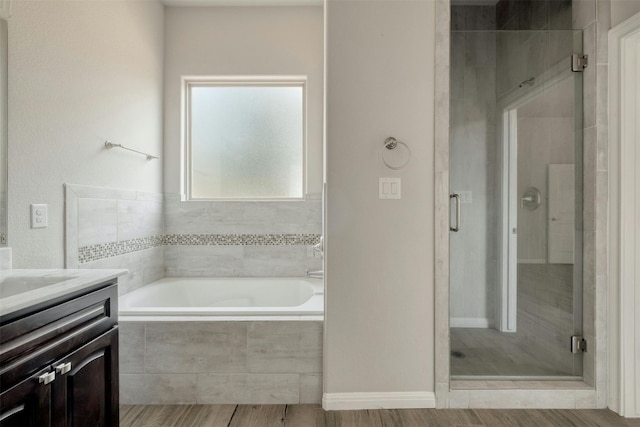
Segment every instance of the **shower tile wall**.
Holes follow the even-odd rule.
[[[540,30],[544,29],[553,30],[565,30],[572,29],[572,0],[500,0],[496,6],[496,29],[501,30]]]
[[[496,115],[495,111],[496,95],[496,44],[495,25],[495,6],[453,6],[452,10],[451,57],[451,125],[450,147],[452,192],[470,192],[471,200],[462,203],[461,232],[451,234],[451,258],[457,264],[451,266],[451,277],[450,314],[452,327],[487,327],[494,323],[495,299],[497,276],[497,248],[499,207],[497,189],[498,152],[496,144]]]
[[[4,247],[0,248],[0,271],[3,270],[10,270],[12,267],[12,249],[8,247]]]
[[[584,72],[584,244],[584,310],[583,333],[590,346],[589,350],[584,356],[584,381],[596,387],[598,392],[597,403],[598,407],[607,407],[607,385],[608,341],[606,320],[608,283],[608,158],[608,31],[611,25],[610,8],[610,0],[573,0],[573,28],[582,29],[584,34],[584,53],[589,56],[590,65]]]
[[[497,91],[498,97],[504,96],[511,91],[517,89],[521,82],[539,74],[550,66],[566,57],[566,51],[572,51],[572,33],[558,30],[572,30],[571,0],[500,0],[496,6],[496,29],[501,30],[521,31],[518,37],[514,37],[513,33],[499,33],[497,41],[497,70],[500,77],[497,81]]]

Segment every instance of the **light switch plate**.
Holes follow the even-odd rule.
[[[401,199],[401,178],[379,178],[379,199]]]

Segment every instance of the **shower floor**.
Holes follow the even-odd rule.
[[[571,376],[572,373],[561,370],[551,359],[545,359],[544,353],[531,354],[520,344],[516,334],[500,332],[494,329],[470,328],[451,328],[450,333],[451,355],[451,376],[515,376],[519,377],[544,376]]]

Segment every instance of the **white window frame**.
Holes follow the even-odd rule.
[[[190,201],[298,201],[305,200],[307,192],[307,106],[308,99],[307,88],[307,76],[182,76],[181,128],[182,139],[181,144],[181,168],[183,200]],[[302,88],[303,101],[302,110],[302,193],[301,197],[269,198],[249,198],[245,197],[229,198],[196,198],[192,197],[191,178],[192,159],[191,152],[191,114],[190,110],[191,100],[191,87],[213,87],[228,86],[259,87],[276,87],[281,86],[290,87],[294,86]]]

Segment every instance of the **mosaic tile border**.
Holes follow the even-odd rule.
[[[170,234],[142,238],[91,245],[78,248],[78,261],[81,264],[165,245],[174,246],[186,245],[205,246],[310,246],[319,243],[321,234]]]
[[[164,245],[164,236],[160,235],[121,241],[111,242],[86,246],[78,248],[78,263],[84,263],[117,256]]]
[[[320,238],[320,234],[170,234],[165,236],[165,245],[202,245],[225,246],[233,245],[246,246],[264,245],[266,246],[287,245],[314,245],[318,243]]]

